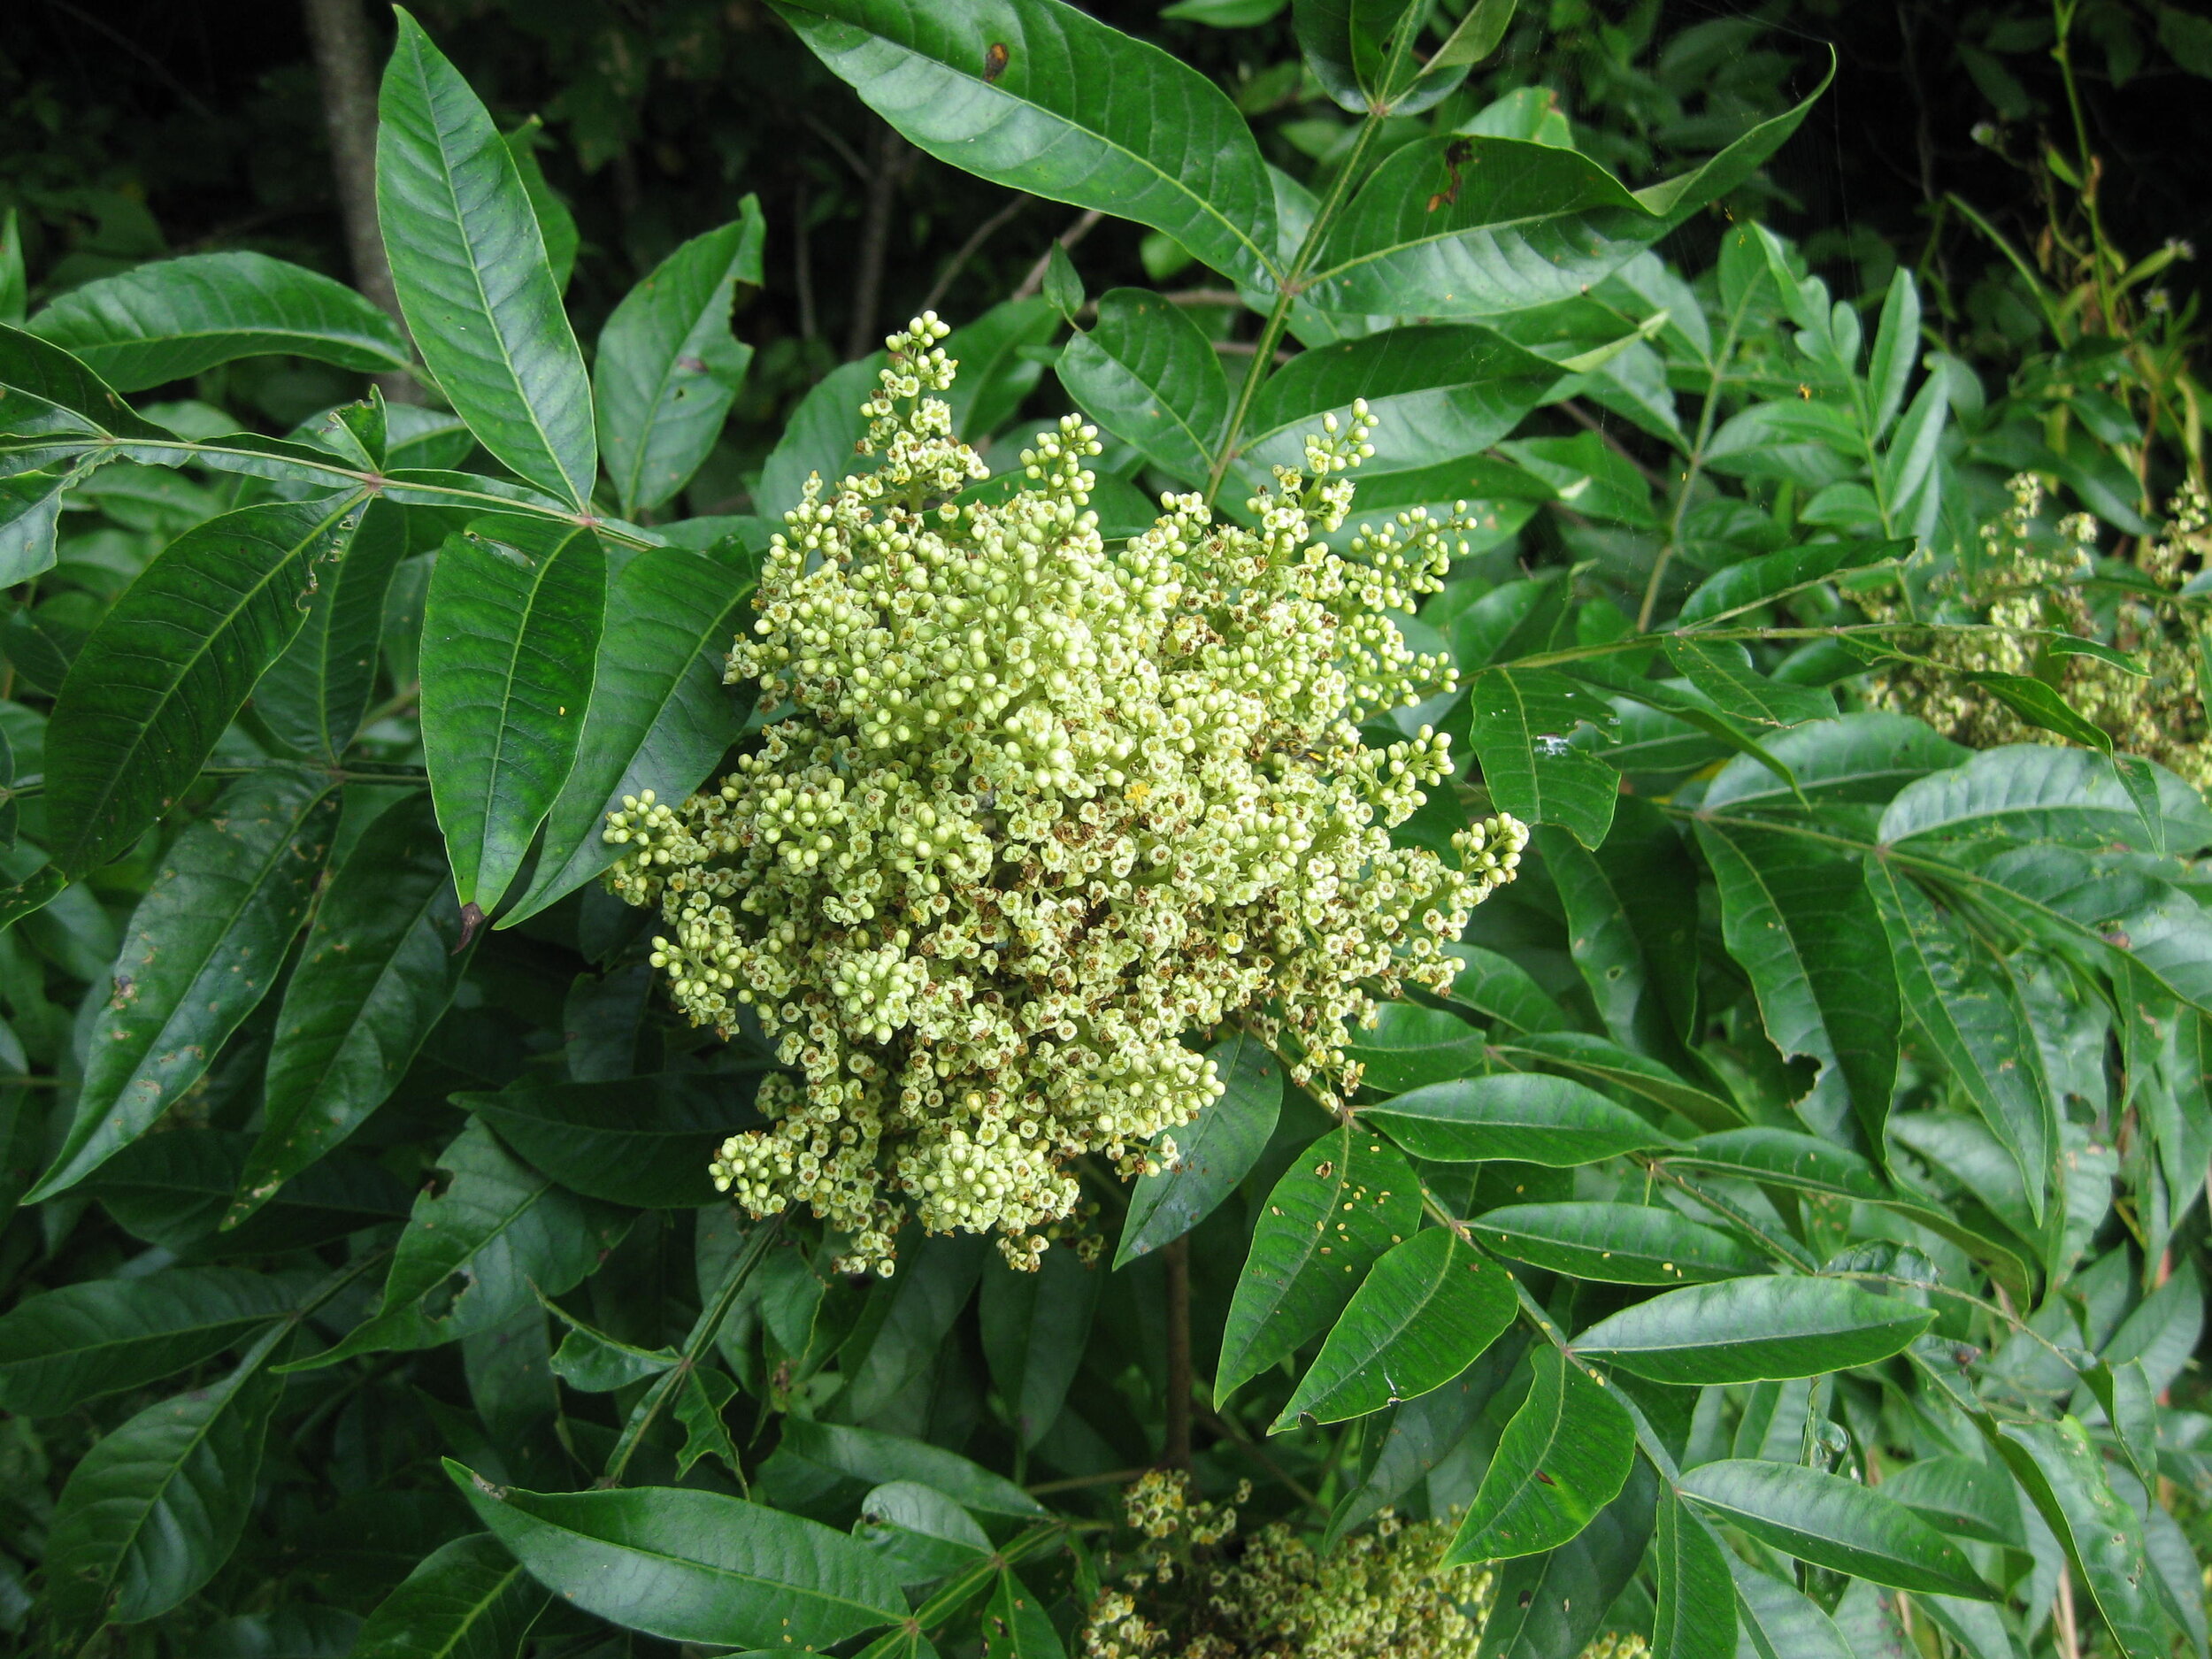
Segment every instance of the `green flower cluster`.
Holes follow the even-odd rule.
[[[1124,1494],[1127,1523],[1141,1540],[1131,1565],[1092,1600],[1081,1631],[1083,1659],[1462,1659],[1475,1653],[1494,1602],[1495,1575],[1486,1563],[1443,1564],[1443,1553],[1456,1526],[1456,1516],[1407,1525],[1386,1509],[1373,1529],[1348,1538],[1325,1556],[1285,1525],[1271,1525],[1240,1542],[1233,1505],[1196,1502],[1181,1471],[1150,1471]],[[1585,1649],[1579,1659],[1641,1659],[1648,1646],[1641,1636],[1608,1632]],[[1235,1503],[1249,1499],[1249,1485],[1239,1487]]]
[[[1886,671],[1870,682],[1874,705],[1917,717],[1963,744],[1978,749],[2027,742],[2058,744],[2069,740],[2035,726],[1962,674],[1981,672],[2038,676],[2055,685],[2072,709],[2108,734],[2120,749],[2154,760],[2201,788],[2212,788],[2212,758],[2197,636],[2202,612],[2181,595],[2193,558],[2200,565],[2212,550],[2212,506],[2192,480],[2171,503],[2165,535],[2138,541],[2131,569],[2097,566],[2097,522],[2086,513],[2069,514],[2047,533],[2039,522],[2045,503],[2041,480],[2025,472],[2010,479],[2011,506],[1980,529],[1978,557],[1970,568],[1943,573],[1932,585],[1944,606],[1944,620],[1982,624],[1988,630],[1934,634],[1922,648],[1924,661]],[[2049,648],[2052,631],[2109,644],[2132,660],[2139,674],[2087,654],[2055,655]],[[1893,596],[1863,596],[1861,606],[1879,621],[1898,621],[1901,609]],[[2092,606],[2093,585],[2119,595],[2107,608]]]
[[[1513,877],[1526,831],[1501,817],[1463,834],[1458,869],[1430,851],[1393,849],[1388,835],[1452,770],[1448,738],[1427,730],[1381,748],[1361,742],[1359,720],[1451,686],[1448,664],[1409,650],[1389,615],[1440,585],[1460,526],[1415,514],[1362,533],[1341,555],[1316,538],[1340,526],[1370,426],[1364,413],[1307,442],[1308,465],[1248,503],[1256,528],[1217,523],[1198,495],[1168,496],[1154,526],[1110,548],[1088,507],[1095,432],[1070,417],[1022,454],[1026,486],[996,503],[956,498],[987,469],[951,432],[944,325],[928,315],[894,337],[864,445],[881,464],[831,488],[814,479],[764,560],[753,630],[731,654],[729,678],[757,678],[772,722],[732,775],[678,807],[640,797],[610,817],[613,891],[664,916],[652,957],[690,1019],[727,1033],[748,1008],[803,1080],[772,1079],[759,1097],[770,1127],[731,1138],[712,1166],[717,1182],[757,1216],[803,1203],[849,1236],[848,1270],[886,1271],[908,1207],[926,1229],[997,1230],[1010,1262],[1030,1266],[1079,1196],[1071,1160],[1101,1152],[1128,1177],[1174,1155],[1165,1133],[1189,1121],[1223,1087],[1184,1038],[1237,1016],[1292,1059],[1294,1075],[1329,1098],[1357,1085],[1346,1031],[1409,983],[1444,990],[1456,964],[1442,950],[1491,887]]]

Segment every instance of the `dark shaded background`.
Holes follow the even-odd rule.
[[[761,0],[423,0],[419,15],[508,127],[534,112],[548,124],[541,165],[579,217],[585,242],[571,298],[586,335],[624,290],[680,240],[730,217],[742,192],[760,194],[771,234],[767,286],[747,303],[739,330],[763,349],[740,419],[767,420],[862,334],[879,334],[938,287],[956,251],[1010,196],[904,148],[811,58]],[[1802,239],[1843,294],[1871,292],[1898,259],[1919,265],[1953,343],[2001,366],[2008,342],[2001,294],[1974,291],[1996,264],[1987,242],[1933,204],[1955,191],[2029,248],[2045,219],[2032,159],[2052,137],[2070,142],[2042,0],[1699,4],[1693,0],[1525,0],[1504,51],[1470,88],[1470,108],[1515,86],[1553,86],[1594,152],[1640,184],[1705,152],[1816,84],[1832,42],[1840,62],[1836,85],[1769,172],[1773,222]],[[0,204],[22,209],[35,297],[164,251],[252,246],[347,275],[315,75],[297,0],[11,0],[0,35]],[[2108,230],[2135,256],[2177,237],[2212,248],[2212,13],[2149,0],[2088,0],[2076,44]],[[1288,12],[1259,27],[1224,31],[1124,0],[1101,0],[1090,9],[1176,51],[1240,94],[1274,159],[1303,172],[1333,111],[1297,95]],[[942,304],[956,320],[1006,296],[1071,212],[1033,202],[1002,222],[951,281]],[[852,316],[869,177],[888,163],[893,191],[880,302],[863,329]],[[1145,277],[1136,228],[1109,222],[1080,247],[1077,261],[1091,290]],[[2204,287],[2200,261],[2175,266],[2166,283],[2178,302]],[[380,56],[390,24],[373,0],[364,0]],[[1694,226],[1678,252],[1694,270],[1701,262]]]

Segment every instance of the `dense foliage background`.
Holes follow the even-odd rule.
[[[1378,1655],[1439,1644],[1551,1659],[1608,1638],[1677,1654],[2200,1654],[2210,1463],[2200,1380],[2212,930],[2200,906],[2207,812],[2200,245],[2212,245],[2212,23],[2173,4],[1474,7],[1495,49],[1421,73],[1463,10],[1212,0],[1091,11],[1188,67],[1098,33],[1081,58],[1155,112],[1115,141],[1173,150],[1166,88],[1217,123],[1212,181],[1163,207],[941,131],[847,29],[1064,114],[1089,83],[1032,83],[998,35],[1074,27],[1055,5],[426,4],[394,142],[434,180],[480,100],[500,134],[479,221],[387,176],[386,234],[520,291],[519,373],[471,366],[455,301],[395,255],[423,376],[392,320],[291,266],[388,295],[327,134],[351,120],[335,7],[29,4],[0,39],[0,557],[5,560],[0,1061],[0,1626],[28,1653],[617,1655],[807,1645],[845,1653],[1148,1651],[1100,1610],[1125,1593],[1160,1653]],[[1214,488],[1225,516],[1356,396],[1381,417],[1354,517],[1469,503],[1450,580],[1400,626],[1456,667],[1459,691],[1362,728],[1381,748],[1433,721],[1465,759],[1397,839],[1455,858],[1451,833],[1495,809],[1536,826],[1520,879],[1475,914],[1452,996],[1397,1002],[1355,1041],[1365,1088],[1337,1121],[1240,1030],[1194,1033],[1230,1086],[1165,1169],[1131,1187],[1087,1161],[1084,1209],[1031,1277],[966,1234],[908,1239],[893,1278],[849,1278],[812,1221],[760,1224],[715,1198],[705,1164],[777,1056],[686,1025],[655,985],[647,920],[597,888],[602,812],[646,785],[679,797],[760,739],[749,694],[718,684],[768,535],[810,473],[849,470],[883,333],[926,306],[956,324],[956,428],[996,467],[1071,408],[1104,429],[1096,506],[1110,539],[1141,528],[1163,488]],[[352,70],[373,88],[397,35],[365,9]],[[1304,1226],[1375,1194],[1339,1234],[1356,1294]]]

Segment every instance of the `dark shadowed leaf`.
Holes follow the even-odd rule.
[[[224,514],[185,534],[157,556],[100,622],[76,657],[52,713],[47,763],[48,821],[58,827],[54,861],[73,876],[96,868],[130,845],[184,791],[262,673],[302,628],[304,600],[318,563],[343,552],[363,514],[359,497],[301,503],[269,503]]]
[[[221,1353],[289,1311],[296,1292],[275,1278],[230,1268],[173,1268],[137,1278],[88,1280],[26,1299],[0,1318],[0,1405],[27,1417],[53,1416],[107,1394],[142,1386]]]
[[[212,1578],[237,1544],[254,1499],[269,1419],[283,1385],[264,1369],[266,1356],[285,1332],[272,1330],[219,1382],[147,1408],[96,1442],[73,1470],[56,1505],[46,1554],[51,1609],[64,1627],[81,1630],[98,1620],[128,1624],[152,1618],[177,1606]]]
[[[975,1288],[988,1246],[979,1234],[924,1237],[918,1248],[902,1254],[895,1279],[887,1285],[879,1280],[872,1291],[883,1310],[879,1321],[870,1308],[863,1336],[841,1353],[839,1366],[848,1379],[839,1413],[864,1421],[885,1409],[905,1387],[939,1364],[946,1338]],[[872,1481],[902,1477],[878,1472]]]
[[[1383,1509],[1395,1504],[1458,1447],[1486,1407],[1514,1371],[1528,1343],[1525,1334],[1509,1329],[1463,1373],[1442,1386],[1399,1406],[1388,1417],[1388,1429],[1368,1462],[1363,1478],[1350,1486],[1330,1517],[1329,1538],[1331,1544]]]
[[[326,891],[284,999],[266,1067],[265,1122],[242,1179],[240,1202],[226,1223],[234,1226],[282,1185],[343,1141],[391,1094],[450,1001],[470,956],[458,949],[462,921],[429,798],[418,794],[386,810],[364,832]]]
[[[353,1659],[514,1659],[528,1630],[547,1604],[548,1594],[493,1534],[480,1532],[445,1543],[428,1555],[377,1607],[364,1624],[351,1652]]]
[[[1459,964],[1449,994],[1451,1000],[1474,1010],[1487,1018],[1523,1033],[1545,1033],[1566,1030],[1571,1023],[1563,1009],[1520,964],[1499,952],[1465,944],[1447,945],[1446,953]]]
[[[717,1195],[707,1166],[724,1139],[763,1122],[750,1107],[758,1073],[669,1073],[603,1083],[524,1082],[499,1094],[469,1094],[455,1097],[519,1155],[574,1192],[615,1203],[649,1209],[686,1209],[712,1202]]]
[[[1509,1561],[1499,1574],[1492,1616],[1485,1632],[1482,1659],[1557,1659],[1557,1655],[1578,1654],[1603,1627],[1608,1610],[1645,1558],[1651,1539],[1658,1484],[1648,1462],[1635,1460],[1621,1494],[1573,1540],[1546,1554]]]
[[[314,892],[338,818],[337,801],[327,776],[276,768],[239,780],[210,814],[180,836],[134,915],[117,965],[111,1006],[95,1027],[84,1082],[69,1133],[33,1195],[34,1202],[67,1189],[153,1125],[203,1076],[221,1046],[271,989]]]
[[[1179,1153],[1173,1167],[1141,1178],[1133,1188],[1114,1265],[1118,1268],[1188,1232],[1213,1211],[1242,1180],[1265,1148],[1279,1118],[1284,1087],[1281,1064],[1257,1038],[1240,1031],[1216,1044],[1209,1054],[1225,1092],[1204,1107],[1191,1123],[1171,1132]]]
[[[1018,1271],[996,1262],[986,1263],[979,1304],[979,1334],[993,1380],[1015,1419],[1014,1427],[1025,1446],[1034,1445],[1057,1418],[1090,1337],[1094,1310],[1106,1275],[1102,1267],[1085,1263],[1075,1249],[1058,1247],[1046,1251],[1034,1271]]]
[[[441,1152],[433,1180],[420,1195],[397,1247],[377,1311],[334,1346],[295,1368],[324,1367],[355,1354],[423,1348],[496,1326],[541,1294],[557,1296],[594,1270],[626,1232],[629,1217],[607,1205],[565,1191],[506,1152],[481,1123],[472,1123]]]
[[[1063,1659],[1066,1650],[1041,1601],[1010,1571],[1001,1571],[982,1619],[985,1659]]]
[[[944,396],[952,411],[954,435],[980,446],[1012,418],[1041,379],[1049,355],[1047,347],[1060,328],[1060,319],[1050,300],[1035,296],[1001,302],[946,337],[943,349],[959,365],[959,378]],[[1056,242],[1051,245],[1064,257],[1065,250]]]
[[[915,1482],[946,1494],[968,1509],[991,1515],[1033,1518],[1043,1513],[1043,1506],[1010,1481],[951,1451],[887,1432],[841,1425],[790,1419],[785,1423],[781,1450],[873,1486],[896,1481]]]

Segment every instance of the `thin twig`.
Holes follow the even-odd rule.
[[[1077,219],[1056,241],[1063,250],[1071,250],[1105,217],[1101,210],[1089,210]],[[1050,247],[1041,256],[1011,297],[1017,300],[1031,297],[1040,292],[1050,261]]]
[[[876,148],[875,165],[868,179],[860,254],[845,356],[848,361],[866,356],[875,347],[893,206],[914,152],[899,134],[887,124],[881,130]]]
[[[818,327],[811,277],[810,230],[809,217],[809,193],[803,178],[796,186],[793,235],[795,282],[797,296],[801,339],[810,340],[818,338]]]
[[[1317,1508],[1319,1502],[1317,1494],[1287,1472],[1259,1443],[1254,1440],[1234,1422],[1198,1402],[1196,1405],[1198,1419],[1210,1431],[1236,1445],[1248,1455],[1302,1502]]]
[[[187,86],[157,57],[104,20],[64,0],[47,0],[47,4],[57,11],[99,34],[150,70],[155,77],[167,86],[199,118],[211,121],[217,118],[210,106]]]
[[[2079,1659],[2079,1645],[2070,1567],[2062,1560],[2059,1571],[2055,1605],[2055,1617],[2057,1645],[2062,1659]]]
[[[810,111],[803,114],[803,119],[811,130],[829,144],[864,186],[870,182],[872,175],[867,164],[847,140],[821,118]]]
[[[1150,1471],[1146,1468],[1137,1467],[1090,1475],[1064,1478],[1028,1486],[1024,1489],[1033,1497],[1101,1485],[1125,1485],[1134,1481]]]
[[[1163,1460],[1169,1467],[1187,1471],[1191,1459],[1192,1386],[1189,1240],[1187,1233],[1170,1241],[1161,1251],[1165,1271],[1166,1365],[1166,1393]]]
[[[1598,435],[1605,445],[1627,462],[1654,489],[1664,491],[1665,481],[1662,475],[1645,465],[1621,443],[1602,423],[1587,413],[1572,399],[1564,399],[1555,406],[1578,424]]]
[[[1010,201],[981,223],[948,260],[918,309],[924,312],[935,310],[961,273],[993,235],[1037,198],[1018,193]]]

